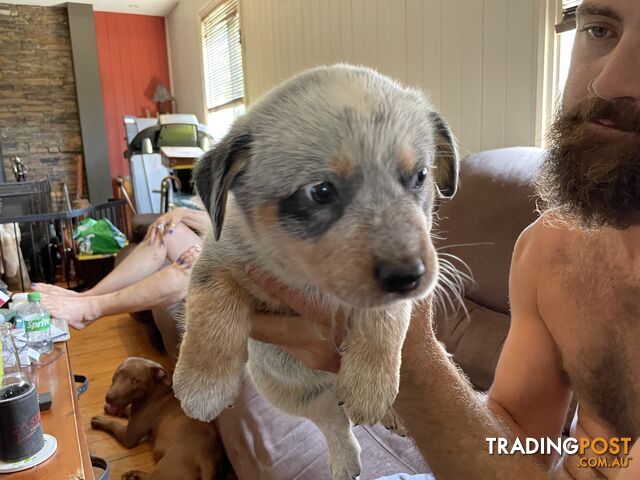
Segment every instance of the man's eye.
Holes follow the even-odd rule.
[[[602,39],[608,37],[611,32],[608,28],[600,26],[593,26],[589,27],[584,27],[583,31],[593,38],[598,39]]]

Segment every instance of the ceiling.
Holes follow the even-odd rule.
[[[176,0],[73,0],[73,3],[78,3],[93,4],[94,11],[115,12],[122,13],[146,15],[164,16],[168,14],[177,2]],[[66,2],[59,0],[2,0],[2,3],[25,5],[50,6],[64,5]]]

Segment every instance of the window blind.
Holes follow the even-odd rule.
[[[576,15],[575,15],[577,7],[582,3],[582,0],[562,0],[562,18],[560,22],[555,26],[556,33],[561,33],[572,30],[576,28]]]
[[[244,95],[241,40],[238,7],[238,0],[226,0],[204,17],[202,21],[202,37],[205,77],[205,84],[207,108],[211,112],[242,102]]]

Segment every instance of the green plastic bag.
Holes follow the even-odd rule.
[[[109,254],[116,253],[127,244],[127,240],[124,234],[120,231],[107,219],[97,220],[90,218],[81,221],[75,229],[73,238],[80,252],[88,255],[97,254]]]

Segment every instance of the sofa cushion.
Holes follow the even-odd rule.
[[[466,293],[467,297],[477,303],[496,311],[505,313],[509,312],[508,299],[508,276],[513,248],[519,235],[537,216],[533,184],[533,180],[542,158],[543,149],[528,147],[513,147],[486,151],[466,157],[461,163],[459,191],[451,201],[445,202],[439,207],[437,233],[444,239],[437,242],[437,247],[446,247],[444,252],[456,255],[470,267],[475,283]]]
[[[488,390],[493,381],[496,365],[510,326],[510,319],[509,315],[489,309],[470,300],[464,299],[464,307],[454,312],[450,312],[445,316],[440,313],[440,319],[436,326],[436,334],[439,340],[445,344],[447,351],[453,355],[456,364],[460,366],[474,386],[478,389],[484,391]]]
[[[233,408],[225,410],[218,418],[218,425],[227,455],[235,470],[239,480],[313,480],[330,478],[326,441],[317,427],[311,421],[283,413],[258,394],[250,380],[246,377],[242,391]],[[382,425],[354,427],[354,432],[362,448],[361,456],[363,467],[360,480],[369,480],[402,472],[411,474],[428,472],[428,468],[414,444],[407,438],[403,438],[387,431]]]

